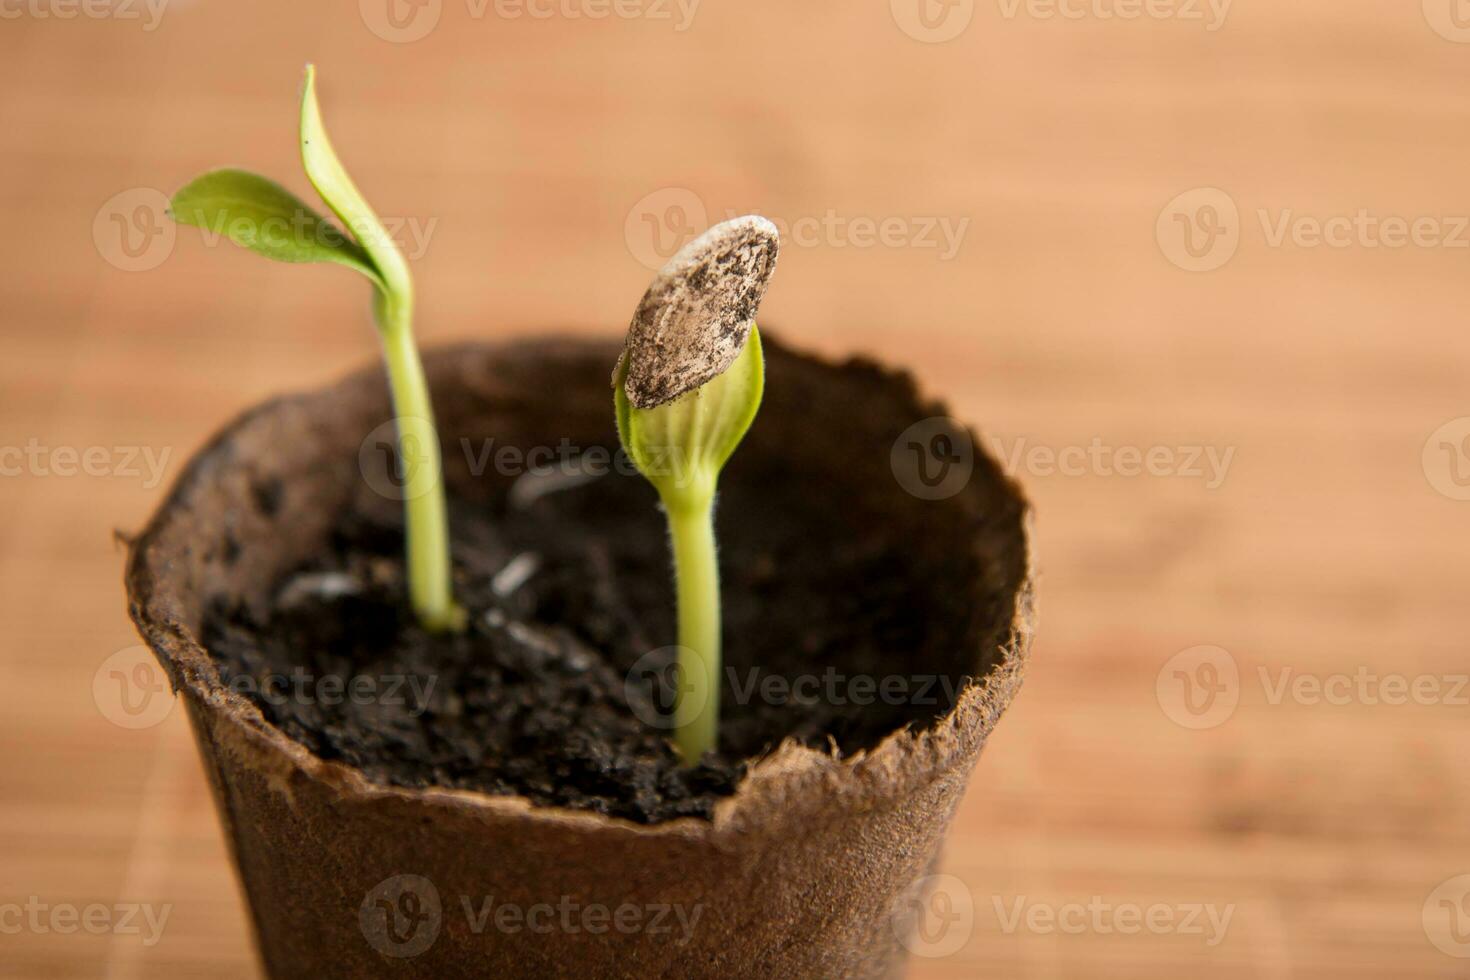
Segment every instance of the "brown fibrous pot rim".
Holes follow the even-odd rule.
[[[254,702],[222,685],[212,657],[187,625],[166,613],[174,599],[167,578],[167,559],[152,548],[174,515],[220,463],[220,456],[235,434],[255,420],[306,398],[347,385],[367,374],[381,375],[380,364],[350,372],[330,385],[274,396],[238,414],[197,450],[140,533],[129,539],[125,576],[131,619],[168,674],[174,695],[182,691],[203,710],[213,710],[226,724],[213,726],[220,749],[237,754],[262,770],[273,786],[290,799],[293,780],[312,780],[332,788],[343,804],[402,803],[433,812],[439,809],[481,813],[486,820],[548,821],[586,830],[719,841],[733,837],[767,807],[795,807],[815,813],[832,800],[863,808],[953,774],[960,756],[973,758],[1020,687],[1034,631],[1036,605],[1031,507],[1013,478],[998,476],[1023,509],[1018,531],[1026,568],[1014,593],[1009,627],[994,665],[981,677],[967,676],[953,708],[927,726],[897,729],[872,748],[841,757],[833,745],[824,753],[788,738],[768,754],[752,760],[735,793],[717,802],[713,818],[683,817],[650,825],[582,810],[536,804],[524,797],[438,787],[419,789],[373,783],[351,765],[320,758],[265,719]],[[493,355],[535,347],[554,357],[558,351],[603,344],[602,337],[561,336],[489,342],[463,341],[426,348],[425,360],[473,350]],[[792,353],[832,368],[838,361],[800,351]],[[884,367],[886,375],[908,377],[908,372]],[[967,427],[977,454],[983,453],[982,444]]]

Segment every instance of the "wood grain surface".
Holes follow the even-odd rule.
[[[1037,508],[1042,624],[1028,684],[983,757],[946,855],[951,904],[913,978],[1445,978],[1470,976],[1467,587],[1470,243],[1470,13],[1445,2],[1125,0],[862,1],[424,0],[300,2],[0,0],[0,628],[0,977],[230,978],[258,976],[240,898],[181,712],[129,729],[109,677],[137,641],[125,615],[114,529],[138,529],[190,452],[237,411],[274,392],[319,384],[375,356],[362,285],[344,270],[276,266],[166,224],[156,202],[202,168],[227,163],[258,169],[305,193],[292,134],[299,69],[315,60],[334,141],[371,199],[403,228],[420,290],[419,332],[426,342],[558,331],[613,336],[623,329],[656,260],[686,227],[760,209],[788,232],[763,319],[797,344],[827,352],[865,351],[913,368],[1019,474]],[[117,906],[169,911],[161,936],[124,927]]]

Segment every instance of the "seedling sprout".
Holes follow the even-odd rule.
[[[222,233],[232,241],[275,260],[292,263],[333,263],[350,267],[367,277],[374,289],[373,310],[382,344],[394,409],[400,459],[416,459],[403,488],[410,602],[423,627],[436,632],[460,628],[465,618],[451,594],[449,543],[439,444],[425,377],[412,333],[413,287],[407,264],[393,241],[338,159],[325,130],[315,90],[315,68],[307,66],[302,94],[299,137],[303,166],[311,184],[352,237],[280,185],[255,173],[229,168],[210,171],[191,181],[173,196],[169,210],[174,221]]]
[[[749,215],[716,225],[684,247],[659,271],[635,313],[614,376],[614,397],[619,436],[627,455],[658,492],[669,526],[676,578],[679,681],[674,710],[674,741],[684,763],[691,766],[716,746],[720,711],[721,603],[713,515],[719,473],[753,422],[762,398],[765,364],[754,318],[775,267],[778,250],[778,230],[766,219]]]

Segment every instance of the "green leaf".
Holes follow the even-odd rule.
[[[346,236],[338,227],[280,185],[258,174],[227,168],[207,172],[184,186],[170,200],[170,214],[177,223],[195,226],[278,261],[294,263],[336,263],[354,268],[381,285],[381,278],[366,250]]]
[[[395,303],[406,305],[411,301],[412,287],[407,265],[396,245],[341,163],[326,132],[315,90],[315,68],[309,64],[306,68],[301,105],[300,130],[301,157],[308,178],[322,199],[357,240],[371,258],[387,291]]]
[[[764,364],[759,333],[754,323],[742,352],[727,370],[700,387],[664,404],[646,410],[632,406],[625,393],[626,359],[620,363],[615,384],[616,417],[621,442],[639,472],[656,487],[667,508],[684,509],[706,506],[714,493],[720,471],[743,438],[757,414],[763,394]]]

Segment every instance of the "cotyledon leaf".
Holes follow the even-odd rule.
[[[257,174],[234,168],[215,169],[195,178],[174,194],[170,202],[170,215],[176,222],[201,228],[206,234],[221,235],[241,246],[278,261],[293,263],[334,263],[354,268],[381,286],[382,278],[368,253],[330,221],[278,183]]]

